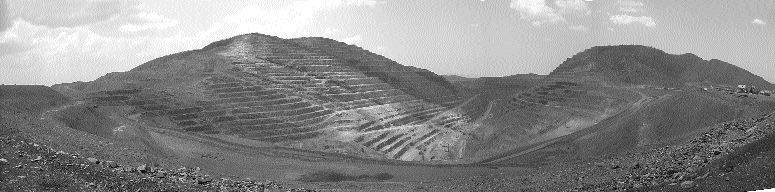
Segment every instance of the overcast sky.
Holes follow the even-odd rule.
[[[227,1],[212,0],[182,1],[151,0],[147,1],[74,0],[0,0],[0,84],[52,84],[77,81],[91,81],[109,72],[126,71],[154,58],[182,51],[201,48],[211,42],[240,34],[256,32],[287,38],[310,36],[327,37],[363,47],[404,64],[428,69],[440,74],[457,74],[471,77],[484,76],[501,76],[522,73],[546,74],[573,54],[596,45],[642,44],[655,47],[674,54],[693,53],[705,59],[718,59],[730,62],[775,83],[775,0],[720,1],[698,0],[666,1],[636,0],[603,1],[595,0],[481,0],[393,1],[371,0]]]

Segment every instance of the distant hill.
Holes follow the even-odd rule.
[[[42,110],[67,103],[71,101],[70,99],[50,88],[42,85],[0,85],[0,110],[16,111],[21,112],[41,112]]]
[[[641,84],[667,86],[680,86],[690,83],[710,83],[734,86],[740,84],[746,84],[768,89],[775,88],[770,82],[743,69],[733,65],[716,59],[706,60],[689,53],[680,55],[667,54],[663,51],[650,47],[638,45],[623,45],[619,46],[601,46],[593,47],[577,54],[565,61],[560,66],[550,73],[550,76],[565,77],[570,76],[598,76],[610,81],[628,84]]]
[[[442,75],[446,80],[450,82],[465,81],[470,81],[475,80],[478,78],[473,78],[465,77],[457,75]]]

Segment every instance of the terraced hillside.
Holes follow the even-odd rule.
[[[471,131],[465,127],[473,118],[458,107],[472,96],[459,91],[441,77],[426,70],[399,65],[395,62],[357,47],[323,38],[304,38],[288,40],[260,34],[247,34],[215,42],[201,49],[178,53],[153,60],[127,72],[109,74],[92,82],[64,84],[53,87],[61,92],[99,106],[130,107],[122,114],[163,128],[198,134],[231,135],[275,144],[281,146],[383,159],[424,160],[454,158],[457,150],[452,150],[466,131]]]

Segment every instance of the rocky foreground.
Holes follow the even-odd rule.
[[[0,131],[0,191],[313,191],[304,189],[290,189],[271,182],[260,182],[248,179],[226,178],[211,177],[200,172],[198,168],[182,168],[170,170],[146,165],[134,166],[122,165],[116,162],[97,159],[63,151],[59,151],[52,148],[34,143],[31,139],[21,133],[8,121],[7,113],[3,120]]]
[[[775,130],[775,113],[753,118],[732,121],[713,126],[710,130],[686,144],[664,147],[613,158],[594,165],[614,169],[632,169],[629,173],[623,176],[604,183],[585,185],[573,190],[582,191],[619,191],[624,190],[647,191],[738,191],[771,188],[775,186],[775,181],[771,172],[760,172],[764,170],[771,170],[773,163],[756,164],[758,159],[772,158],[772,149],[775,138],[772,134]],[[758,167],[759,171],[744,170]]]

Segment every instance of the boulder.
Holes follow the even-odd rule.
[[[4,158],[0,158],[0,164],[6,164],[9,162]]]
[[[101,162],[97,159],[95,158],[90,158],[92,157],[88,158],[87,157],[87,161],[91,163],[98,164]]]
[[[110,168],[115,168],[119,167],[117,163],[113,161],[106,161],[105,164]]]
[[[36,158],[31,160],[32,162],[36,162],[42,160],[42,157],[41,156],[37,156]]]
[[[212,181],[213,180],[209,177],[205,176],[201,177],[198,177],[197,179],[197,183],[200,184],[206,184]]]
[[[148,171],[148,169],[146,165],[144,164],[139,166],[135,169],[139,172],[144,173]]]

